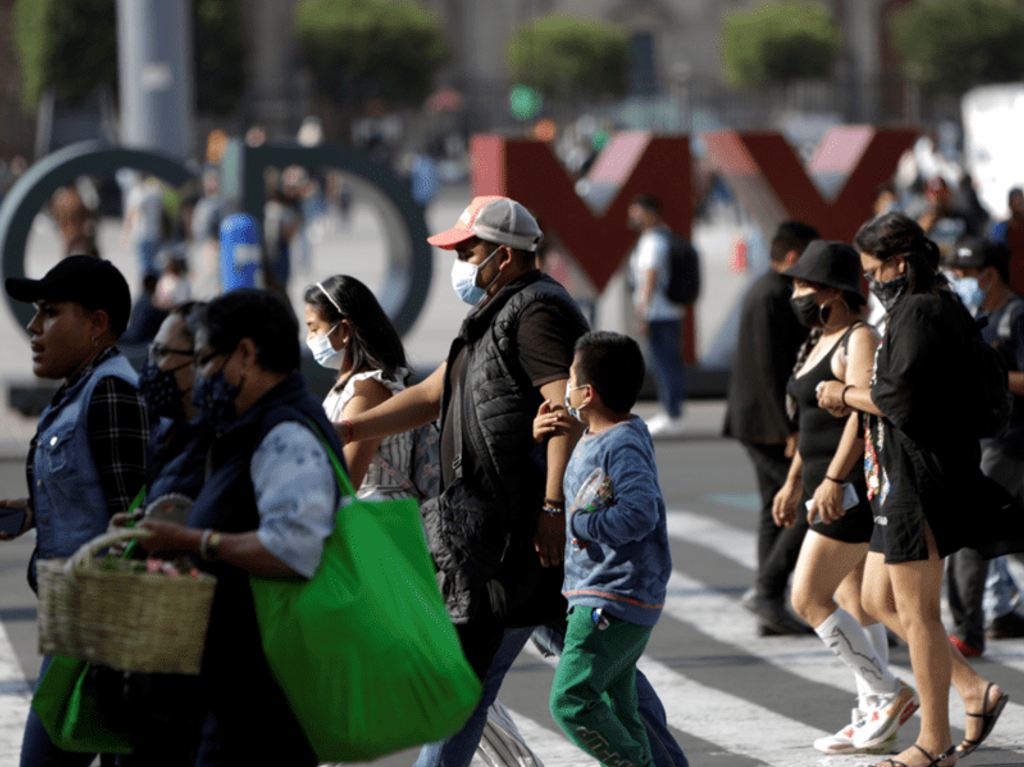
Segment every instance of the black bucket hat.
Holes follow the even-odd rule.
[[[61,302],[72,301],[80,304],[88,310],[104,310],[108,314],[111,329],[119,336],[127,326],[131,310],[131,297],[128,284],[121,272],[109,261],[86,255],[74,255],[62,259],[40,279],[20,278],[6,278],[5,283],[6,292],[15,300],[30,303],[41,301]]]
[[[810,242],[797,262],[782,274],[789,279],[798,279],[811,283],[863,296],[861,285],[862,272],[860,258],[855,249],[846,242],[819,240]]]

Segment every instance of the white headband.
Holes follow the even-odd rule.
[[[327,298],[341,316],[343,317],[344,313],[339,305],[333,296],[326,290],[321,282],[317,282],[316,285]]]

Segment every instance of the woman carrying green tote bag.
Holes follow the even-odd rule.
[[[266,658],[274,676],[319,758],[324,761],[368,760],[405,748],[443,738],[459,730],[479,700],[481,685],[463,655],[437,587],[415,499],[364,501],[355,499],[355,492],[333,449],[324,441],[345,500],[337,513],[334,531],[326,541],[319,569],[311,579],[303,582],[252,577],[251,584]]]

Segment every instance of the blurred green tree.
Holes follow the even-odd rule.
[[[893,21],[893,34],[897,49],[902,55],[909,74],[921,85],[937,92],[959,94],[976,85],[997,82],[1018,81],[1024,77],[1024,4],[1020,0],[921,0],[898,12]]]
[[[559,14],[539,18],[518,30],[509,43],[507,51],[509,74],[513,81],[529,85],[547,96],[562,99],[571,97],[594,98],[623,95],[627,90],[629,69],[629,43],[626,34],[611,24]]]
[[[402,104],[418,104],[431,92],[437,70],[447,58],[447,49],[440,24],[430,12],[410,0],[391,2],[387,0],[299,0],[296,10],[296,31],[302,56],[319,93],[333,102],[351,107],[375,98]]]
[[[193,0],[194,15],[193,38],[197,108],[200,113],[218,115],[231,115],[242,101],[246,86],[245,59],[248,48],[241,0]]]
[[[22,72],[24,100],[27,110],[35,109],[44,90],[52,88],[58,97],[73,103],[86,98],[98,88],[117,88],[117,40],[115,0],[16,0],[13,15],[13,33]],[[199,111],[214,114],[229,114],[239,105],[244,91],[244,62],[246,48],[240,0],[194,0],[194,33],[195,83]]]
[[[820,5],[802,0],[787,0],[771,3],[748,10],[728,12],[723,21],[722,51],[726,78],[732,85],[749,88],[770,85],[784,85],[797,80],[827,79],[832,76],[840,46],[840,34],[828,10]]]

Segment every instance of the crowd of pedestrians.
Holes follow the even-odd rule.
[[[417,499],[442,601],[483,694],[462,729],[419,750],[418,766],[467,767],[484,737],[500,739],[523,761],[532,753],[498,701],[504,676],[529,640],[559,659],[549,697],[552,717],[576,745],[602,764],[686,767],[687,759],[668,726],[665,704],[636,666],[664,606],[672,565],[652,435],[678,432],[684,384],[680,362],[681,310],[669,299],[672,243],[655,198],[638,196],[629,211],[640,238],[631,260],[634,302],[666,412],[651,427],[632,412],[646,375],[642,348],[626,334],[593,331],[566,289],[536,266],[543,233],[530,210],[506,196],[475,197],[452,227],[428,239],[450,254],[453,297],[469,309],[444,362],[414,384],[401,340],[372,291],[349,275],[329,275],[305,288],[302,310],[307,350],[335,379],[321,403],[300,376],[300,323],[280,292],[242,288],[200,303],[180,300],[155,324],[148,359],[138,375],[116,345],[129,326],[130,292],[124,277],[108,262],[90,255],[69,255],[40,279],[8,279],[6,291],[36,308],[29,329],[35,374],[63,382],[41,419],[27,459],[29,497],[0,502],[19,521],[9,537],[37,530],[29,580],[34,589],[36,558],[63,558],[109,526],[141,525],[151,555],[185,555],[218,580],[199,678],[132,675],[121,684],[135,753],[116,757],[118,765],[318,764],[316,752],[265,658],[250,578],[312,579],[340,508],[352,500],[338,484],[332,463],[344,466],[358,499]],[[852,243],[822,241],[812,227],[793,221],[780,225],[772,242],[770,269],[745,296],[725,432],[741,441],[756,470],[760,499],[757,581],[743,599],[765,635],[815,633],[854,674],[851,722],[809,745],[826,753],[892,753],[897,731],[919,708],[921,731],[913,745],[881,765],[949,767],[984,743],[1008,701],[1007,690],[978,674],[965,658],[984,650],[984,597],[998,604],[988,636],[1013,634],[1015,613],[1005,605],[1009,572],[997,557],[1024,549],[1020,502],[1024,303],[1012,293],[1009,245],[958,237],[946,251],[907,215],[889,211],[865,223]],[[34,712],[25,727],[22,765],[85,765],[95,756],[60,750]],[[127,226],[144,272],[156,262],[144,187]],[[891,632],[908,644],[914,680],[896,678],[887,662]],[[192,212],[200,236],[208,237],[219,210],[212,181]],[[968,713],[963,742],[952,742],[948,702],[951,683]],[[940,622],[940,593],[946,560],[956,627],[950,638]],[[144,515],[138,510],[170,497],[186,499],[178,516]],[[869,325],[865,278],[882,322]]]

